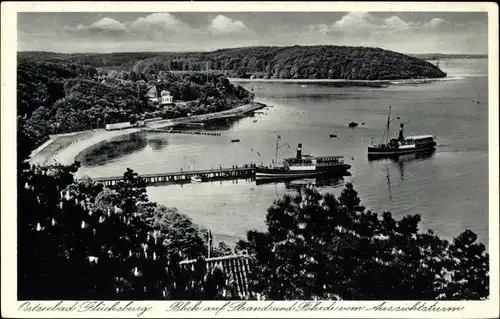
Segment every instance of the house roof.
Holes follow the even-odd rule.
[[[210,270],[218,268],[230,278],[235,284],[236,290],[240,298],[248,298],[251,294],[248,285],[248,276],[250,272],[251,263],[249,255],[229,255],[231,256],[218,257],[205,259],[207,270]],[[185,260],[180,262],[181,267],[189,268],[190,266],[193,269],[196,262],[196,258],[191,260]]]
[[[170,92],[169,88],[164,84],[160,83],[161,84],[154,84],[150,87],[148,89],[146,94],[149,96],[153,96],[153,95],[158,97],[161,96],[161,92],[163,91],[167,91]]]

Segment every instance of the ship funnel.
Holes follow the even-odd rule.
[[[303,144],[299,143],[297,148],[297,152],[296,157],[297,159],[301,159],[302,151],[302,145]]]
[[[403,132],[404,130],[404,125],[402,122],[400,125],[399,137],[398,138],[399,140],[403,140],[404,138]]]

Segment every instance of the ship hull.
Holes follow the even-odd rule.
[[[402,148],[380,147],[368,147],[368,157],[386,157],[397,156],[407,154],[425,152],[434,151],[436,144],[434,141],[433,143],[429,143],[424,145],[418,145],[413,148]]]
[[[257,167],[255,173],[256,179],[275,179],[277,178],[282,179],[306,177],[311,177],[328,174],[329,175],[339,175],[348,174],[347,170],[352,166],[345,164],[344,165],[340,165],[326,169],[320,170],[293,170],[277,169],[262,167]]]

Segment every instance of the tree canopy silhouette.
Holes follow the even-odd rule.
[[[267,232],[249,231],[246,240],[238,242],[237,249],[248,251],[254,260],[254,269],[251,274],[251,289],[266,299],[281,300],[311,299],[390,300],[481,299],[488,298],[488,256],[484,245],[476,242],[477,236],[469,230],[462,233],[451,244],[429,231],[425,233],[419,232],[420,215],[409,215],[397,221],[389,212],[378,214],[366,210],[361,206],[357,193],[349,182],[338,199],[330,194],[321,195],[311,187],[302,189],[297,196],[285,195],[270,207],[266,216]]]
[[[232,298],[234,289],[226,281],[225,275],[216,269],[207,271],[204,259],[207,247],[198,228],[187,218],[174,211],[149,202],[146,195],[143,179],[130,169],[125,172],[124,179],[111,190],[88,179],[74,180],[73,174],[78,169],[79,163],[69,166],[31,167],[27,165],[21,166],[18,176],[18,280],[18,299],[104,299],[199,299]],[[196,258],[195,269],[181,269],[179,261]]]
[[[233,284],[220,269],[207,270],[204,258],[208,248],[204,239],[206,231],[175,210],[148,201],[143,178],[129,168],[124,174],[123,180],[110,189],[87,178],[73,179],[80,163],[69,166],[56,165],[43,167],[31,166],[21,162],[18,167],[18,299],[32,299],[228,299],[237,298]],[[408,215],[396,221],[389,212],[378,214],[365,210],[353,186],[348,183],[338,199],[330,194],[321,195],[312,187],[303,188],[296,196],[285,195],[270,207],[266,216],[267,232],[249,231],[246,240],[237,242],[237,250],[246,250],[253,260],[249,280],[250,291],[266,299],[425,300],[475,300],[487,298],[489,294],[489,256],[484,245],[477,242],[477,236],[467,229],[450,243],[429,231],[424,233],[419,231],[420,215]],[[230,247],[221,243],[213,252],[213,257],[230,253]],[[186,259],[197,260],[192,267],[182,268],[179,262]]]

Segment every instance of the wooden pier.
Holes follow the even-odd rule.
[[[149,132],[163,133],[178,134],[200,135],[213,136],[221,136],[220,132],[200,131],[176,130],[178,129],[167,129],[155,128],[157,129],[149,128],[144,128],[146,129],[142,129],[142,131]]]
[[[185,183],[190,181],[192,177],[199,177],[204,182],[217,180],[238,179],[245,179],[254,178],[255,174],[255,164],[247,165],[240,166],[234,166],[231,168],[224,168],[189,171],[182,171],[166,173],[152,174],[142,174],[139,176],[145,180],[147,185],[151,185],[159,183]],[[111,186],[116,184],[120,181],[123,181],[123,176],[116,176],[110,177],[93,178],[93,180],[106,186]]]

